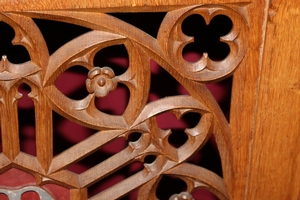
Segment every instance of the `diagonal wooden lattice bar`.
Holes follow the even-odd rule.
[[[126,0],[121,1],[95,0],[79,1],[67,0],[63,1],[57,0],[22,1],[0,0],[0,20],[13,29],[15,34],[11,44],[25,47],[30,59],[26,62],[16,63],[10,61],[10,57],[3,54],[0,63],[0,118],[2,149],[0,156],[0,178],[9,177],[16,173],[32,175],[35,183],[16,185],[5,185],[5,180],[0,180],[0,194],[7,195],[10,199],[19,198],[28,191],[35,191],[41,199],[120,199],[134,191],[138,191],[137,199],[158,199],[157,194],[159,183],[163,176],[180,178],[187,185],[184,192],[172,195],[169,199],[198,199],[190,195],[197,189],[204,188],[220,199],[299,199],[300,178],[299,141],[300,102],[299,93],[300,87],[298,31],[300,3],[295,0],[285,2],[265,0],[191,0],[187,1],[171,0]],[[213,59],[209,51],[202,54],[198,60],[192,62],[185,59],[182,54],[186,46],[196,41],[196,37],[185,34],[182,27],[185,20],[194,15],[201,16],[208,27],[217,16],[227,17],[232,25],[229,31],[219,37],[218,41],[227,46],[229,50],[228,54],[220,59]],[[31,91],[28,96],[34,102],[36,155],[30,155],[22,151],[19,129],[18,102],[22,96],[17,89],[23,84],[29,85]],[[97,132],[54,156],[53,119],[54,112],[76,124]],[[52,53],[38,24],[38,20],[56,21],[83,27],[89,30],[67,42]],[[149,101],[152,77],[150,61],[154,61],[188,91],[185,95],[180,94]],[[165,113],[171,113],[180,119],[186,114],[194,113],[200,116],[195,126],[185,128],[186,140],[179,148],[170,143],[171,129],[163,129],[158,125],[157,117]],[[79,100],[68,97],[55,84],[61,75],[74,66],[80,66],[87,70],[85,85],[87,95]],[[117,73],[113,66],[95,66],[94,59],[98,52],[108,47],[123,45],[128,53],[128,67],[124,73]],[[124,139],[127,144],[125,148],[81,173],[73,173],[69,168],[118,138]],[[201,149],[213,135],[220,156],[222,171],[221,176],[210,170],[187,161]],[[166,12],[155,37],[136,26],[116,17],[112,13],[157,13]],[[95,104],[95,100],[107,97],[121,85],[129,91],[129,99],[123,114],[115,115],[99,110]],[[216,100],[207,87],[207,83],[215,83],[233,75],[230,115],[229,122]],[[136,173],[92,196],[88,197],[88,188],[112,174],[134,162],[142,163],[142,169]],[[56,190],[45,187],[48,183],[61,188],[70,193],[65,197],[54,195]],[[135,142],[128,139],[135,133],[139,133],[139,137]],[[167,80],[162,79],[158,84],[165,85]],[[152,156],[152,162],[145,161]]]

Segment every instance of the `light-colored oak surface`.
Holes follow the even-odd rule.
[[[300,108],[299,82],[300,78],[299,63],[299,45],[297,41],[299,37],[299,9],[300,3],[297,1],[257,1],[256,6],[254,3],[250,18],[259,26],[252,26],[250,30],[252,34],[250,38],[251,49],[248,55],[247,63],[243,63],[243,67],[240,67],[234,76],[233,94],[232,99],[231,129],[233,136],[233,147],[235,156],[237,176],[234,194],[234,199],[299,199],[299,176],[299,170],[300,162],[299,158]],[[239,117],[233,114],[242,113]],[[258,6],[265,7],[265,9],[259,9]]]
[[[131,1],[125,0],[112,1],[104,0],[88,0],[74,1],[46,0],[42,0],[40,1],[36,0],[32,1],[22,0],[13,1],[7,0],[1,0],[0,9],[2,11],[21,11],[54,10],[63,10],[86,9],[106,11],[117,11],[121,12],[136,11],[134,12],[148,11],[152,12],[159,11],[167,11],[177,9],[181,7],[192,5],[211,4],[227,4],[231,3],[246,4],[252,2],[248,0],[186,0],[184,1],[178,0],[129,0]]]
[[[253,136],[254,138],[256,124],[255,120],[257,115],[257,98],[259,94],[259,89],[263,55],[264,57],[265,29],[268,17],[269,0],[265,1],[256,1],[248,5],[246,14],[249,24],[249,38],[248,36],[249,45],[246,56],[240,66],[233,75],[233,81],[231,103],[230,123],[234,158],[234,167],[235,173],[234,184],[232,193],[233,199],[246,199],[248,192],[250,167],[249,163],[252,156]]]
[[[36,179],[36,185],[41,186],[46,183],[58,184],[70,189],[70,199],[87,199],[87,188],[130,163],[137,161],[143,163],[144,169],[98,194],[90,199],[118,199],[134,190],[139,189],[138,199],[156,199],[156,188],[162,175],[179,177],[187,184],[187,192],[192,192],[195,188],[203,187],[215,194],[219,199],[250,200],[287,199],[300,200],[300,46],[298,41],[300,36],[300,2],[296,0],[283,1],[277,0],[219,0],[161,1],[155,0],[133,1],[69,1],[44,0],[38,1],[16,1],[0,0],[0,19],[12,27],[16,34],[14,43],[26,46],[30,56],[30,62],[18,64],[12,64],[5,55],[0,62],[0,101],[1,132],[3,151],[0,155],[0,173],[13,168],[32,174]],[[194,40],[181,32],[181,24],[186,17],[194,14],[202,15],[208,25],[216,15],[225,15],[231,19],[233,26],[231,31],[220,39],[230,46],[230,52],[224,60],[214,62],[205,52],[199,61],[193,63],[185,61],[182,57],[182,48]],[[36,156],[31,156],[21,151],[18,129],[17,101],[22,97],[18,94],[18,87],[23,83],[28,84],[32,91],[29,97],[34,101],[36,121]],[[53,111],[78,124],[96,130],[95,134],[53,157],[52,116]],[[55,20],[87,27],[91,31],[72,40],[50,55],[43,37],[32,18]],[[155,117],[166,112],[171,112],[179,118],[189,112],[197,113],[202,116],[197,126],[185,130],[189,140],[182,146],[176,149],[169,144],[168,138],[171,132],[158,127]],[[150,88],[150,64],[149,59],[154,60],[184,87],[190,95],[171,96],[147,103]],[[118,138],[128,139],[132,132],[141,132],[141,138],[135,142],[128,142],[128,146],[108,159],[80,174],[76,174],[66,170],[71,165],[85,158],[106,144]],[[67,97],[58,90],[54,83],[59,76],[70,67],[79,64],[88,70],[86,85],[88,96],[81,100],[74,100]],[[168,12],[161,24],[157,38],[152,37],[136,27],[104,13],[107,12],[160,12]],[[100,67],[94,66],[93,59],[97,51],[107,47],[123,43],[127,50],[130,62],[128,71],[118,76],[110,66]],[[185,162],[202,147],[213,133],[222,163],[223,177],[203,168]],[[118,84],[123,84],[130,91],[130,99],[123,115],[110,115],[98,110],[92,102],[97,98],[103,98],[116,89]],[[217,103],[204,84],[211,82],[216,82],[233,74],[233,80],[230,117],[229,124]],[[144,162],[147,155],[156,155],[156,160],[151,164]],[[184,196],[190,197],[189,193],[174,194],[173,198]]]
[[[259,90],[259,94],[257,98],[257,115],[255,121],[255,133],[253,139],[253,144],[252,155],[250,164],[248,199],[291,199],[295,200],[300,199],[300,65],[300,58],[299,54],[300,46],[298,39],[300,36],[299,28],[300,24],[300,2],[296,0],[283,2],[275,0],[270,3],[269,16],[266,31],[265,47],[263,53],[263,62],[261,72]]]

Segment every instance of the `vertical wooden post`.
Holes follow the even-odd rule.
[[[269,19],[267,26],[266,36],[258,99],[257,113],[255,122],[256,126],[253,141],[252,157],[250,165],[248,199],[300,199],[300,65],[300,45],[299,41],[300,35],[300,2],[296,0],[283,1],[277,0],[273,0],[270,5],[269,12]]]
[[[265,32],[268,15],[269,0],[262,1],[258,0],[245,6],[245,18],[247,19],[249,30],[248,40],[249,44],[245,58],[236,71],[233,76],[233,81],[231,102],[230,121],[232,145],[234,159],[234,172],[233,191],[231,191],[231,195],[232,199],[238,200],[247,198],[247,194],[250,168],[250,161],[252,154],[253,139],[256,125],[255,118],[257,110],[257,96],[258,98],[260,80],[265,37]]]

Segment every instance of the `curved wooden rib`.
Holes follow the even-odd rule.
[[[39,184],[52,183],[59,184],[77,191],[73,195],[80,193],[83,197],[86,190],[82,190],[130,163],[136,161],[144,162],[144,158],[148,155],[156,155],[156,160],[150,164],[144,163],[144,169],[90,199],[116,199],[125,195],[134,189],[141,188],[139,199],[155,198],[155,185],[162,175],[173,175],[181,177],[188,185],[190,191],[198,187],[205,187],[221,199],[230,199],[227,190],[231,191],[232,165],[232,155],[229,125],[215,100],[204,84],[210,81],[216,81],[230,75],[237,67],[243,58],[247,48],[247,42],[248,26],[243,16],[234,9],[227,6],[198,5],[181,8],[168,13],[162,23],[156,39],[135,27],[107,14],[94,12],[54,11],[37,11],[33,12],[1,13],[0,19],[12,26],[17,34],[13,43],[25,46],[30,55],[31,61],[18,65],[9,62],[5,55],[0,62],[0,92],[1,122],[3,142],[3,154],[15,165],[22,169],[42,177]],[[219,39],[229,45],[230,53],[225,59],[219,62],[210,60],[206,55],[199,62],[193,63],[186,62],[182,56],[182,49],[194,39],[182,34],[181,25],[184,19],[193,14],[200,14],[209,23],[212,18],[218,15],[226,15],[232,20],[233,26],[232,31]],[[16,100],[21,97],[16,90],[22,82],[28,83],[32,90],[30,97],[34,100],[36,112],[37,150],[37,159],[20,152],[17,126],[12,126],[12,122],[17,124]],[[83,126],[99,130],[96,134],[77,144],[53,158],[52,123],[52,110]],[[80,25],[93,30],[76,38],[62,46],[50,56],[48,52],[44,38],[31,18],[37,18],[55,20]],[[147,103],[150,87],[151,74],[150,69],[150,59],[154,60],[186,88],[190,95],[173,96]],[[133,132],[139,132],[143,135],[137,142],[129,142],[125,149],[79,175],[66,171],[67,167],[79,161],[118,137],[126,137]],[[168,140],[171,130],[161,130],[156,123],[156,116],[166,112],[173,112],[178,118],[189,112],[199,113],[201,118],[196,126],[185,130],[188,137],[187,142],[178,149],[170,145]],[[55,81],[65,70],[77,64],[90,70],[86,84],[89,95],[82,99],[76,101],[65,96],[54,85]],[[222,179],[213,173],[184,162],[203,146],[212,134],[215,136],[222,162],[223,172],[227,185],[225,185]],[[93,61],[95,54],[103,48],[123,43],[129,55],[129,67],[125,73],[116,76],[111,66],[101,67],[94,66]],[[118,83],[124,84],[130,91],[129,103],[121,116],[107,114],[98,110],[93,103],[96,97],[101,99],[117,87]],[[12,120],[4,119],[7,114],[12,115]],[[9,165],[8,161],[0,164],[5,168]],[[25,160],[30,160],[30,165]],[[110,86],[104,85],[109,82]]]
[[[226,199],[230,199],[230,197],[225,186],[223,179],[218,176],[212,172],[204,168],[187,163],[182,163],[182,164],[175,167],[170,170],[169,170],[165,173],[169,175],[174,175],[179,177],[192,179],[194,183],[194,188],[190,188],[194,190],[199,187],[205,188],[213,193],[221,200]]]
[[[187,163],[183,163],[163,173],[164,174],[170,176],[175,176],[187,182],[188,187],[186,191],[190,193],[194,190],[198,188],[204,188],[210,191],[214,194],[221,200],[231,199],[230,198],[223,180],[219,176],[208,170],[204,168]],[[138,199],[145,199],[146,196],[149,199],[157,199],[155,193],[157,185],[159,179],[154,179],[148,182],[140,188],[139,192]]]

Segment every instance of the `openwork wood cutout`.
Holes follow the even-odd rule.
[[[159,181],[163,175],[182,179],[187,184],[187,192],[175,194],[170,199],[192,199],[189,193],[198,188],[204,188],[210,191],[220,199],[230,199],[230,181],[233,177],[230,129],[227,121],[217,103],[207,88],[205,83],[217,81],[231,75],[243,58],[247,49],[247,38],[248,27],[243,15],[238,11],[244,9],[234,5],[195,5],[167,12],[161,24],[156,39],[136,27],[105,13],[81,10],[71,11],[57,11],[7,12],[0,14],[0,19],[14,29],[15,37],[12,42],[25,47],[30,55],[30,61],[19,64],[10,63],[9,57],[3,55],[0,64],[0,85],[1,127],[3,151],[0,155],[0,173],[15,168],[33,175],[36,179],[36,185],[20,189],[1,186],[0,193],[8,194],[12,192],[19,194],[26,190],[33,190],[46,199],[52,199],[51,194],[43,189],[43,185],[51,183],[70,189],[70,199],[87,199],[87,188],[123,167],[136,161],[144,163],[143,169],[115,185],[90,198],[91,199],[118,199],[138,188],[138,199],[156,199],[156,189]],[[194,38],[183,33],[181,24],[190,15],[201,15],[208,26],[214,17],[221,15],[227,16],[232,22],[232,29],[219,40],[228,45],[231,52],[221,61],[212,60],[207,52],[197,62],[188,62],[183,58],[182,53],[185,46],[193,42]],[[36,157],[26,154],[20,150],[17,103],[21,96],[17,90],[22,83],[29,85],[31,89],[29,96],[34,102],[36,126]],[[98,132],[53,157],[53,111],[78,124],[98,131]],[[44,37],[32,18],[59,21],[86,27],[92,30],[65,44],[50,56]],[[169,96],[148,103],[151,77],[150,59],[154,60],[182,85],[190,95]],[[188,139],[179,149],[171,145],[168,139],[173,130],[159,128],[155,117],[170,111],[179,118],[188,113],[197,113],[201,116],[199,121],[195,127],[185,129]],[[61,74],[70,68],[78,65],[88,69],[86,88],[89,94],[81,100],[74,100],[64,95],[54,84]],[[128,140],[128,146],[123,150],[86,171],[79,174],[68,171],[69,166],[83,159],[118,137]],[[223,179],[207,169],[185,162],[193,155],[202,148],[213,133],[222,160]],[[125,46],[129,57],[129,68],[122,74],[118,75],[111,66],[94,66],[93,61],[97,52],[104,48],[121,44]],[[121,84],[128,88],[130,95],[128,105],[122,115],[112,115],[98,110],[94,103],[96,98],[104,98]],[[140,137],[135,142],[128,139],[132,133],[139,133]],[[145,162],[146,156],[154,156],[154,161],[150,163]],[[165,84],[162,79],[160,84]]]

